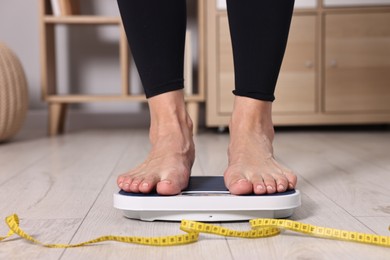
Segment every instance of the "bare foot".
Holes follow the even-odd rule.
[[[272,103],[248,98],[237,96],[235,98],[234,111],[230,123],[230,142],[228,151],[229,163],[228,167],[224,175],[225,184],[232,194],[247,194],[252,193],[259,194],[283,192],[296,186],[297,178],[293,172],[279,163],[274,159],[272,142],[274,137],[274,131],[271,116]]]
[[[125,191],[137,193],[149,193],[155,188],[160,195],[174,195],[179,193],[187,187],[190,175],[191,168],[193,164],[195,156],[194,145],[192,137],[192,122],[185,110],[184,100],[182,91],[173,91],[153,97],[149,99],[149,104],[151,115],[150,140],[153,148],[144,162],[133,170],[119,176],[117,180],[118,186]]]

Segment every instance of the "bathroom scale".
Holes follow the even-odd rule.
[[[147,221],[153,221],[157,220],[168,221],[180,221],[184,219],[188,220],[212,222],[231,221],[244,221],[256,218],[286,218],[292,215],[295,208],[301,206],[300,192],[297,190],[291,190],[281,193],[258,195],[254,194],[244,195],[232,195],[225,186],[223,176],[191,176],[188,187],[179,194],[172,196],[159,195],[155,191],[148,194],[126,192],[122,190],[114,195],[114,207],[123,211],[124,216],[131,219],[137,219]]]

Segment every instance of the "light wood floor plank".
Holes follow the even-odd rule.
[[[116,185],[116,177],[118,173],[127,171],[129,167],[142,161],[146,154],[139,152],[138,147],[147,141],[147,134],[130,137],[132,146],[129,146],[127,151],[122,155],[121,159],[93,207],[81,226],[72,242],[75,243],[89,239],[95,236],[110,234],[138,236],[156,236],[182,234],[183,232],[179,230],[179,223],[149,222],[145,222],[123,218],[122,212],[113,208],[113,194],[119,191]],[[231,259],[227,244],[224,238],[204,238],[198,243],[184,246],[172,247],[147,247],[139,245],[111,243],[95,247],[93,251],[88,247],[77,249],[68,249],[61,259],[74,259],[78,258],[83,259],[89,258],[110,259],[213,259]],[[195,166],[195,169],[201,176],[202,172]]]
[[[390,217],[358,217],[357,219],[360,221],[372,230],[377,234],[385,236],[390,236]],[[389,251],[388,255],[390,259],[390,252]]]
[[[106,132],[96,132],[92,131],[51,139],[47,145],[50,153],[37,163],[22,172],[15,178],[11,179],[0,187],[0,198],[10,198],[0,204],[0,213],[1,217],[10,212],[18,212],[22,217],[35,218],[83,218],[95,200],[97,195],[107,180],[119,157],[128,144],[123,134],[119,133],[111,135]]]
[[[330,135],[326,133],[297,133],[289,135],[280,135],[275,146],[277,155],[284,162],[291,168],[295,170],[307,181],[313,185],[325,195],[337,204],[343,207],[351,214],[355,216],[388,216],[388,214],[377,209],[389,206],[390,191],[388,183],[390,183],[390,175],[388,170],[384,169],[382,161],[386,159],[371,156],[363,157],[361,152],[355,154],[353,149],[348,148],[348,144],[345,140],[347,133],[332,134],[332,138],[324,137]],[[361,134],[359,139],[369,138],[369,134]],[[386,142],[388,135],[384,135],[384,142]]]
[[[30,167],[38,161],[47,156],[49,152],[48,145],[49,140],[45,139],[46,140],[35,140],[24,142],[15,142],[5,143],[0,146],[0,186],[5,182],[12,178],[13,178],[24,170]]]
[[[196,147],[197,151],[196,153],[200,166],[206,175],[211,176],[222,176],[227,166],[228,161],[227,158],[227,149],[229,141],[229,136],[226,134],[220,134],[213,132],[208,132],[200,133],[196,138]]]

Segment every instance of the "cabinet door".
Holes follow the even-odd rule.
[[[273,107],[274,113],[314,112],[315,108],[315,72],[316,68],[315,53],[315,17],[307,15],[294,15],[291,26],[289,38],[287,47],[276,89],[276,100]],[[234,71],[231,44],[227,16],[220,16],[217,25],[218,31],[217,54],[217,89],[218,109],[221,114],[231,113],[234,96],[231,93],[234,88]]]
[[[371,13],[337,14],[329,14],[326,16],[325,45],[325,108],[326,112],[371,112],[390,111],[390,13],[369,12]]]
[[[315,39],[316,19],[314,16],[294,15],[292,22],[287,46],[275,92],[275,100],[273,106],[273,111],[275,114],[282,113],[300,113],[315,112],[316,80],[316,71],[317,63],[315,57],[315,52],[316,48]]]
[[[230,114],[232,111],[234,99],[232,92],[234,89],[234,69],[232,52],[232,48],[229,29],[228,24],[228,19],[226,15],[222,15],[218,17],[217,28],[217,91],[217,107],[218,113],[225,114]]]

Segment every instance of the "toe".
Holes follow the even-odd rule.
[[[117,180],[117,184],[119,188],[122,188],[124,184],[123,181],[124,183],[125,176],[121,175],[119,176],[118,176]]]
[[[229,189],[230,193],[237,195],[248,194],[252,193],[253,191],[253,184],[243,176],[240,174],[225,174],[225,186]]]
[[[164,179],[157,183],[157,190],[158,194],[163,195],[175,195],[180,193],[182,189],[176,182],[170,179]]]
[[[258,178],[254,178],[252,179],[253,187],[253,192],[256,194],[263,194],[267,193],[267,190],[262,177]]]
[[[291,171],[286,171],[288,172],[284,172],[284,174],[286,177],[288,181],[288,189],[294,189],[296,187],[297,181],[297,177],[295,173]]]
[[[277,191],[276,187],[276,183],[274,178],[270,175],[269,174],[265,174],[264,176],[263,174],[263,179],[265,186],[266,189],[268,194],[271,194],[276,192]]]
[[[143,193],[150,193],[156,186],[158,182],[157,178],[153,175],[153,176],[146,177],[140,184],[139,187],[139,191]]]
[[[138,193],[140,192],[139,188],[140,184],[141,182],[142,184],[143,178],[141,177],[135,177],[132,181],[132,182],[129,188],[131,192]]]
[[[274,180],[275,178],[277,192],[284,192],[288,189],[288,185],[289,185],[287,180],[285,176],[283,175],[276,175],[275,177],[274,175]]]
[[[124,176],[122,182],[121,186],[122,190],[127,191],[125,192],[129,192],[131,191],[130,188],[132,182],[132,178],[129,176]]]
[[[283,169],[280,169],[278,166],[271,175],[274,179],[275,183],[276,192],[284,192],[288,189],[289,185],[288,180],[285,174],[284,173]]]
[[[284,166],[279,164],[280,165],[278,165],[282,172],[282,173],[287,179],[288,184],[287,185],[287,189],[294,189],[297,183],[297,177],[295,173],[291,170],[288,168]]]

